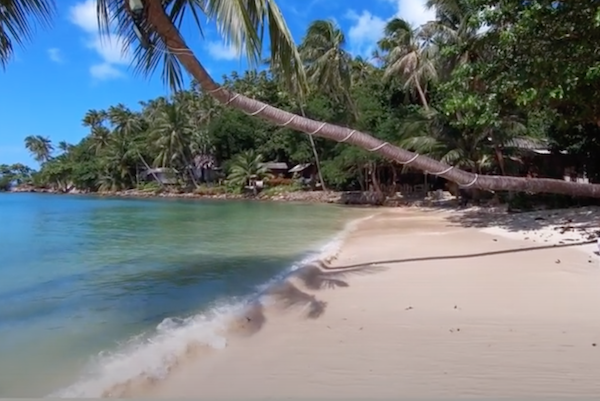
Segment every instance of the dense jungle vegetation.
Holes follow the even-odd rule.
[[[429,6],[435,7],[437,18],[417,28],[400,19],[390,19],[376,49],[368,59],[355,56],[348,51],[344,34],[334,22],[318,20],[310,24],[298,49],[308,81],[308,91],[298,92],[275,63],[265,62],[265,68],[223,76],[223,86],[278,108],[319,120],[367,132],[390,143],[479,174],[522,175],[524,161],[516,143],[534,143],[556,152],[565,151],[577,160],[577,168],[593,182],[600,182],[600,117],[598,102],[600,59],[594,38],[600,38],[600,9],[591,2],[448,0],[429,0]],[[315,163],[325,188],[339,190],[393,191],[402,179],[398,175],[407,168],[360,148],[315,137],[275,125],[220,104],[193,82],[190,88],[175,92],[172,96],[143,101],[134,107],[117,104],[105,110],[89,110],[82,120],[90,133],[75,145],[42,136],[29,136],[24,144],[41,165],[39,172],[22,165],[0,165],[1,186],[7,188],[10,182],[62,189],[73,187],[86,191],[114,191],[142,187],[140,172],[154,166],[176,169],[180,185],[190,190],[204,186],[191,173],[190,167],[196,159],[223,167],[223,187],[234,192],[244,185],[251,175],[269,177],[260,162]],[[282,179],[271,185],[295,185]]]

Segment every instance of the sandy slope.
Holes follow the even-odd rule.
[[[196,353],[182,360],[167,379],[159,382],[130,384],[120,395],[162,397],[250,398],[317,397],[324,398],[418,396],[425,397],[482,396],[594,396],[600,394],[600,266],[597,256],[573,248],[523,249],[540,245],[460,226],[461,218],[455,213],[395,209],[362,223],[346,242],[333,265],[338,267],[379,261],[384,268],[365,268],[351,273],[304,273],[273,292],[271,305],[256,308],[237,324],[227,350]],[[461,225],[469,225],[466,216]]]

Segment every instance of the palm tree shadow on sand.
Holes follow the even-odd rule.
[[[262,294],[270,301],[268,305],[280,310],[287,311],[294,310],[301,311],[305,319],[317,319],[324,314],[328,304],[315,295],[302,290],[292,281],[296,280],[307,289],[314,291],[349,287],[348,281],[343,280],[352,275],[359,275],[372,274],[386,270],[386,266],[375,266],[361,265],[346,269],[334,271],[322,270],[325,265],[322,261],[309,264],[295,271],[288,279],[269,288]],[[237,334],[248,336],[256,334],[263,328],[267,321],[265,306],[262,301],[258,300],[249,305],[244,311],[233,323],[231,329]]]
[[[386,264],[398,264],[414,262],[419,262],[439,260],[468,259],[473,258],[480,258],[497,255],[545,250],[546,249],[574,247],[596,243],[596,240],[589,240],[575,243],[557,244],[537,246],[507,249],[495,251],[489,251],[476,253],[452,255],[445,255],[408,258],[389,260],[374,261],[357,265],[348,265],[332,267],[328,267],[324,265],[324,269],[330,270],[331,272],[335,272],[339,269],[343,272],[359,267],[367,266],[374,267]],[[600,256],[600,252],[594,251],[596,255]]]

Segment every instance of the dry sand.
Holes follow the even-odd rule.
[[[502,396],[597,396],[600,392],[600,264],[589,246],[585,253],[576,247],[530,248],[548,244],[514,239],[521,235],[538,235],[549,230],[559,236],[559,231],[543,227],[543,221],[529,218],[538,225],[532,228],[516,221],[510,229],[489,216],[487,222],[498,226],[490,233],[481,232],[485,224],[483,216],[409,209],[387,210],[369,220],[363,221],[347,240],[332,264],[336,268],[380,262],[379,267],[322,272],[313,266],[272,291],[270,305],[255,307],[234,327],[226,350],[191,352],[163,381],[131,383],[116,393],[132,397],[259,398],[431,397]]]

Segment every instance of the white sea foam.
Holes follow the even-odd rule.
[[[374,216],[369,216],[348,222],[344,229],[327,242],[315,247],[316,250],[272,279],[258,287],[256,293],[244,298],[231,299],[226,302],[212,305],[204,312],[185,319],[174,317],[164,319],[156,328],[155,332],[150,335],[140,334],[119,347],[117,351],[101,353],[93,359],[79,381],[48,396],[51,397],[71,398],[76,397],[100,397],[108,390],[120,384],[139,378],[160,379],[166,376],[169,370],[186,351],[191,344],[201,344],[217,350],[227,348],[226,327],[231,318],[242,312],[248,304],[257,300],[268,287],[286,278],[294,271],[302,266],[317,260],[337,255],[345,238],[356,228],[359,223]]]

